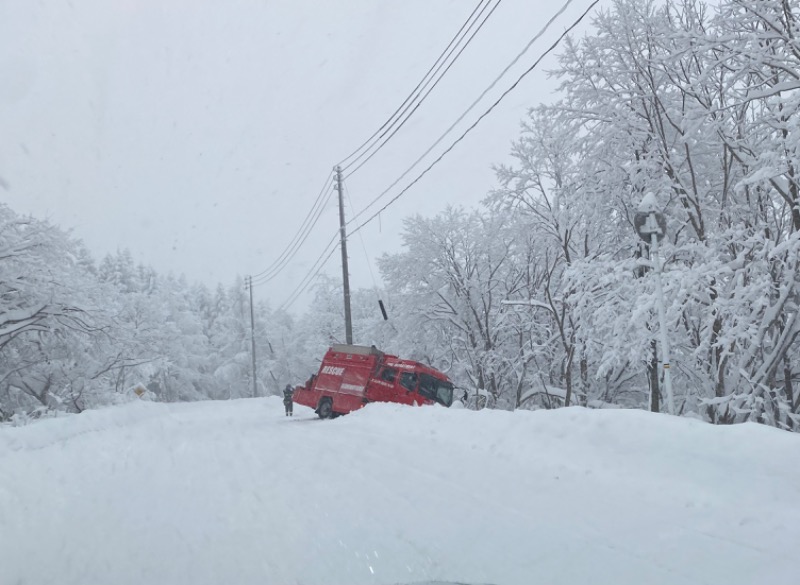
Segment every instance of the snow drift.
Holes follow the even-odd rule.
[[[24,428],[0,427],[0,583],[71,584],[365,584],[416,583],[433,580],[505,584],[551,583],[668,584],[680,583],[789,585],[796,582],[796,548],[800,538],[800,496],[799,436],[760,426],[715,427],[696,421],[637,411],[593,411],[576,408],[516,413],[377,405],[332,421],[318,421],[310,411],[300,408],[293,419],[284,418],[279,399],[173,404],[137,403],[40,422]]]

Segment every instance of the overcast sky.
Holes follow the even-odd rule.
[[[96,257],[127,247],[138,261],[215,286],[218,281],[230,285],[237,275],[258,273],[273,262],[299,228],[331,168],[377,129],[413,88],[474,8],[471,0],[39,0],[0,0],[0,197],[16,211],[50,219],[86,242]],[[345,202],[350,217],[391,184],[477,97],[559,8],[547,0],[505,0],[438,87],[389,145],[346,182],[353,203]],[[491,165],[504,162],[526,108],[551,99],[555,84],[544,72],[555,63],[550,58],[434,170],[362,232],[367,254],[356,235],[350,243],[351,271],[354,286],[373,286],[366,262],[400,247],[401,219],[417,211],[430,216],[450,204],[474,205],[495,185]],[[259,288],[259,295],[277,307],[286,299],[337,229],[338,213],[332,202],[325,210],[312,237],[281,276]],[[577,0],[461,126],[471,123],[591,2]],[[335,276],[341,261],[336,253],[326,267]],[[413,172],[392,191],[392,195],[417,175]]]

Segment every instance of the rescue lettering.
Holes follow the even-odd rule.
[[[343,367],[325,366],[322,369],[321,373],[336,376],[342,376],[345,370]]]

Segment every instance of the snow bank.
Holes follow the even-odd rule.
[[[0,426],[0,458],[12,451],[37,450],[60,443],[80,435],[134,425],[142,421],[149,420],[159,413],[167,412],[167,405],[138,401],[115,407],[85,411],[79,415],[63,413],[57,417],[33,421],[21,427]]]
[[[309,409],[297,408],[294,418],[285,418],[279,398],[173,405],[137,403],[0,431],[0,583],[107,584],[383,584],[440,581],[507,584],[564,584],[587,583],[671,585],[675,583],[796,585],[796,546],[800,539],[800,491],[800,436],[757,425],[717,427],[696,421],[638,411],[572,409],[505,412],[373,404],[359,412],[330,421],[319,421]]]

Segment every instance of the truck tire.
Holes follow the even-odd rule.
[[[332,398],[323,398],[320,402],[317,411],[318,416],[322,419],[332,418],[334,414],[332,408]]]

